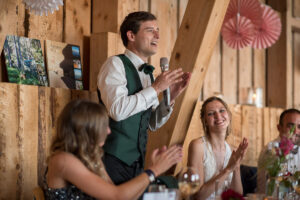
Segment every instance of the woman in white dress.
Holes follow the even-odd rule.
[[[197,169],[200,176],[200,190],[195,194],[196,199],[215,199],[215,191],[216,183],[219,190],[224,189],[224,185],[227,185],[228,187],[241,194],[243,193],[240,174],[240,163],[246,151],[248,144],[247,139],[244,138],[237,150],[231,151],[230,147],[225,140],[229,134],[231,127],[231,113],[226,103],[221,99],[217,97],[210,97],[203,103],[201,111],[201,119],[205,134],[205,136],[195,139],[190,143],[189,150],[188,165]]]

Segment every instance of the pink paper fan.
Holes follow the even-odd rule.
[[[258,49],[270,47],[272,45],[277,41],[280,35],[281,31],[281,23],[280,18],[276,12],[270,7],[262,4],[261,7],[263,12],[262,17],[262,22],[260,27],[255,29],[255,35],[251,46],[254,48],[258,48]]]
[[[225,23],[230,19],[233,17],[237,16],[237,13],[240,13],[240,16],[243,16],[251,20],[251,21],[254,25],[255,26],[259,27],[261,24],[262,11],[259,3],[258,0],[231,0],[227,9],[226,14],[224,19],[224,23]]]
[[[250,45],[253,39],[254,33],[254,26],[252,22],[248,19],[245,17],[241,16],[237,16],[230,19],[223,25],[222,30],[222,34],[223,38],[228,45],[230,47],[236,49],[241,49],[245,47]]]

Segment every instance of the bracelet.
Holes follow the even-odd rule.
[[[155,175],[153,171],[149,169],[146,169],[144,172],[147,174],[149,179],[150,183],[153,183],[155,180]]]

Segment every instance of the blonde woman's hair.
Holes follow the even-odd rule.
[[[105,141],[107,136],[108,120],[108,116],[105,107],[99,104],[82,100],[75,100],[67,104],[61,113],[58,119],[57,134],[52,144],[51,149],[51,153],[50,157],[56,153],[61,151],[70,153],[74,155],[83,162],[86,167],[95,173],[105,178],[104,167],[101,158],[103,154],[103,150],[99,145],[100,143]]]
[[[202,103],[201,113],[200,115],[203,128],[205,135],[209,138],[210,138],[210,134],[207,126],[206,125],[205,118],[206,112],[206,108],[207,104],[214,101],[218,101],[223,104],[229,116],[230,120],[229,126],[228,127],[226,131],[226,133],[225,140],[228,137],[231,132],[231,124],[232,114],[226,102],[222,99],[218,97],[214,96],[212,96],[205,100],[203,104]]]

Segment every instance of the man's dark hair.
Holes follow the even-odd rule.
[[[282,112],[280,116],[279,123],[281,125],[283,125],[283,120],[285,115],[291,113],[295,113],[300,114],[300,111],[298,109],[290,108],[292,109],[288,109]]]
[[[156,17],[152,14],[148,12],[143,11],[139,11],[137,12],[133,12],[126,16],[120,27],[120,30],[122,41],[125,47],[127,47],[128,43],[127,33],[128,31],[132,31],[135,35],[139,30],[141,22],[156,20]]]

